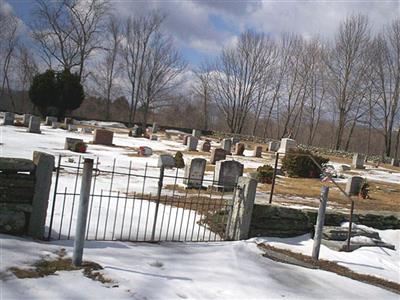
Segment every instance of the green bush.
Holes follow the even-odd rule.
[[[185,164],[183,158],[183,154],[181,153],[183,152],[177,151],[174,158],[175,158],[175,167],[178,168],[184,168]]]
[[[272,166],[268,165],[264,165],[257,168],[257,178],[260,183],[268,183],[268,184],[272,183],[273,174],[274,170]]]
[[[319,178],[322,172],[309,156],[310,155],[314,158],[317,163],[323,167],[327,162],[328,164],[329,159],[317,155],[313,155],[310,151],[298,149],[292,150],[287,153],[282,160],[282,170],[286,172],[289,177],[315,178]]]

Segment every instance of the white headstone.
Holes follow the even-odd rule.
[[[292,139],[286,138],[282,138],[280,143],[280,147],[277,152],[281,154],[286,154],[289,150],[297,148],[296,147],[296,141]]]
[[[153,154],[153,150],[149,147],[145,146],[140,146],[138,152],[139,155],[144,156],[151,156]]]
[[[400,165],[400,160],[398,159],[392,158],[391,161],[391,165],[397,167],[399,167]]]
[[[28,129],[28,132],[33,133],[41,133],[40,126],[41,121],[40,117],[35,116],[31,116]]]
[[[195,138],[200,138],[201,136],[201,131],[196,129],[193,129],[192,132],[192,136],[197,137]]]
[[[185,165],[185,171],[184,176],[185,178],[183,182],[187,185],[188,188],[198,188],[198,189],[202,188],[202,184],[205,170],[206,166],[206,160],[202,158],[193,158],[189,163]]]
[[[65,140],[64,148],[65,150],[76,151],[76,144],[81,143],[83,143],[83,141],[82,139],[70,138],[67,137]]]

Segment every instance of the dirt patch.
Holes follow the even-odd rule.
[[[57,275],[56,272],[59,271],[70,271],[83,270],[83,275],[93,280],[98,281],[104,284],[107,283],[114,283],[111,279],[104,276],[99,270],[103,269],[100,265],[94,262],[86,261],[82,262],[82,265],[78,267],[73,265],[71,258],[65,258],[66,254],[65,249],[61,249],[57,254],[58,254],[57,260],[47,260],[43,259],[33,264],[31,269],[23,269],[16,267],[12,267],[8,269],[11,272],[19,279],[32,278],[39,278],[51,275]]]
[[[334,262],[325,260],[319,260],[315,261],[310,257],[299,253],[293,252],[289,250],[279,248],[266,244],[259,244],[258,247],[265,251],[264,256],[269,258],[275,260],[282,262],[288,262],[289,260],[285,256],[299,262],[295,264],[310,268],[314,268],[323,270],[335,273],[339,275],[383,288],[384,288],[399,294],[400,292],[400,284],[394,282],[370,275],[363,274],[357,273],[353,271],[346,267],[340,265]],[[280,254],[282,255],[275,255]]]

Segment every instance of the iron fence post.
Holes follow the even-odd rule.
[[[349,220],[348,234],[347,239],[347,252],[350,252],[351,237],[352,233],[352,223],[354,207],[354,200],[352,199],[351,203],[351,207],[350,211]]]
[[[318,213],[316,224],[312,253],[312,257],[314,260],[318,260],[322,236],[323,227],[324,225],[325,215],[328,198],[329,187],[324,185],[321,189],[320,203]]]
[[[155,242],[155,234],[157,221],[157,217],[159,208],[160,201],[162,189],[164,176],[164,166],[162,165],[160,169],[160,172],[158,184],[157,199],[155,211],[154,220],[151,238],[151,241]]]
[[[272,183],[270,194],[269,204],[273,203],[272,202],[273,195],[274,191],[275,183],[276,176],[278,163],[279,158],[279,154],[277,151],[276,154],[274,168]]]
[[[77,222],[74,243],[73,256],[72,261],[75,266],[80,266],[82,262],[83,250],[85,237],[86,225],[88,215],[88,211],[90,192],[92,176],[93,166],[93,159],[85,158],[84,163],[81,186]]]

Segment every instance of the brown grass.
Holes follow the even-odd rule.
[[[61,249],[58,253],[58,258],[55,260],[46,260],[42,259],[34,264],[31,269],[23,269],[16,267],[12,267],[8,269],[11,272],[19,279],[32,278],[39,278],[51,275],[56,275],[55,273],[59,271],[68,271],[83,270],[83,274],[87,277],[102,283],[112,283],[113,281],[105,276],[98,271],[104,269],[98,264],[93,262],[87,261],[82,262],[82,266],[76,266],[72,264],[72,260],[68,258],[65,258],[66,253],[65,249]]]
[[[266,244],[261,244],[257,246],[266,252],[265,253],[264,256],[274,260],[285,262],[285,259],[277,259],[274,253],[283,254],[283,256],[287,256],[304,263],[311,268],[316,268],[327,271],[335,273],[339,275],[370,284],[393,291],[393,292],[400,293],[400,284],[377,277],[370,275],[363,274],[357,273],[353,271],[346,267],[340,265],[335,262],[324,260],[314,260],[310,257],[299,253],[293,252],[289,250],[279,248]]]
[[[315,198],[319,198],[322,185],[327,185],[330,187],[329,196],[329,202],[337,204],[337,206],[345,208],[350,208],[350,202],[332,183],[322,182],[318,179],[298,178],[278,178],[276,182],[274,194],[279,194],[287,196],[294,196]],[[369,181],[370,186],[369,199],[359,199],[355,196],[355,206],[357,210],[380,211],[400,212],[400,197],[398,197],[400,190],[400,185],[398,184]],[[270,191],[272,185],[266,184],[259,184],[259,189],[263,191]],[[346,184],[339,184],[344,189]],[[317,201],[314,206],[318,206]]]

